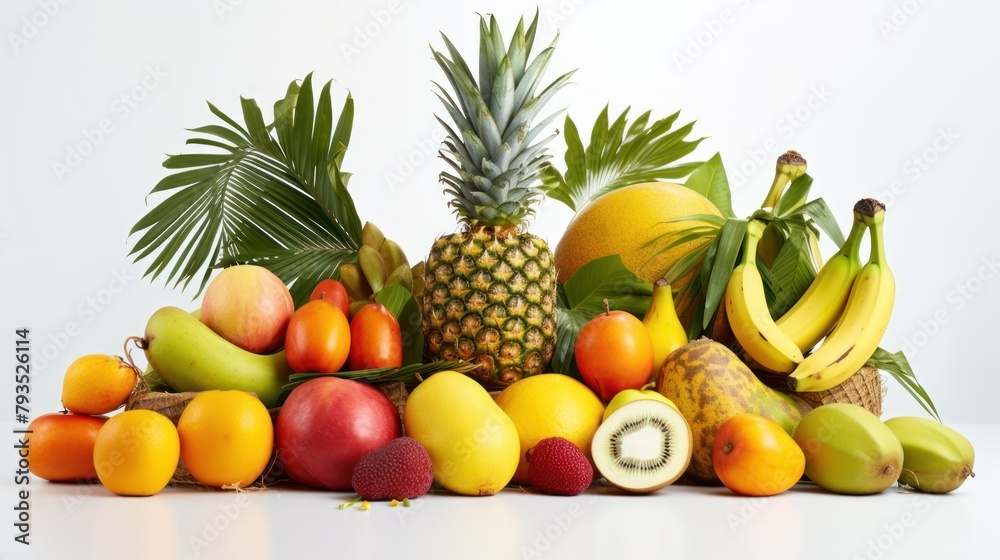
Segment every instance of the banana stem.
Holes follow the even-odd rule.
[[[868,228],[860,214],[855,213],[855,220],[847,238],[844,243],[839,252],[840,255],[850,255],[858,253],[864,233]]]
[[[775,176],[769,191],[761,208],[774,208],[788,184],[792,181],[805,174],[807,167],[807,163],[804,157],[794,150],[790,150],[778,157],[775,172]]]
[[[880,202],[871,198],[859,200],[854,207],[855,213],[859,215],[868,228],[871,234],[871,251],[870,262],[884,265],[886,262],[884,242],[883,227],[885,216],[885,206]]]
[[[757,246],[767,225],[762,220],[752,219],[747,223],[747,230],[744,242],[744,247],[742,263],[749,266],[752,264],[755,266],[757,253]]]

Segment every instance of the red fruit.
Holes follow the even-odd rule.
[[[365,383],[333,377],[322,377],[310,380],[294,389],[281,408],[275,423],[275,447],[284,470],[292,479],[302,484],[336,490],[351,488],[351,479],[356,465],[361,458],[401,435],[399,415],[395,405],[380,391]]]
[[[286,358],[292,370],[299,373],[332,373],[340,370],[347,359],[351,344],[351,334],[347,319],[337,306],[325,300],[316,300],[307,303],[294,313],[288,325],[285,342]]]
[[[309,297],[309,301],[313,301],[319,299],[323,299],[332,303],[338,307],[344,313],[345,317],[350,317],[350,302],[349,297],[343,284],[336,280],[332,279],[326,279],[319,282]]]
[[[371,303],[361,307],[350,322],[351,346],[347,360],[348,366],[351,371],[389,367],[400,367],[402,363],[402,340],[400,326],[395,316],[383,305],[376,303]]]
[[[418,497],[429,491],[433,478],[432,468],[429,452],[417,441],[408,437],[400,437],[371,452],[360,460],[355,467],[352,478],[352,487],[364,500],[399,500]]]
[[[572,496],[579,494],[589,487],[593,479],[593,467],[583,452],[571,442],[561,437],[550,437],[542,440],[534,447],[527,452],[528,474],[531,485],[541,492],[548,494]]]
[[[284,282],[268,269],[254,265],[238,265],[224,269],[210,282],[205,291],[200,311],[200,320],[223,338],[248,352],[266,354],[277,351],[284,341],[285,331],[294,310],[294,301]]]

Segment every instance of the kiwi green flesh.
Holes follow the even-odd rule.
[[[674,482],[683,474],[689,464],[693,448],[690,428],[680,413],[665,403],[654,400],[637,400],[621,407],[604,421],[595,434],[592,444],[592,455],[599,472],[610,483],[626,491],[637,493],[653,492]]]

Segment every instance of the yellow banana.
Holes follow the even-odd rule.
[[[811,349],[832,330],[843,313],[854,282],[862,265],[859,256],[859,249],[866,226],[860,216],[856,214],[854,223],[848,237],[838,253],[831,257],[829,261],[824,265],[806,291],[794,306],[775,322],[778,327],[791,338],[803,353]]]
[[[819,348],[799,364],[788,378],[789,388],[799,392],[811,392],[829,389],[844,381],[865,364],[879,344],[887,326],[893,307],[895,291],[894,277],[886,263],[883,233],[884,205],[873,199],[864,199],[855,204],[855,212],[861,215],[871,234],[871,256],[869,261],[860,271],[853,285],[844,312],[836,326]]]
[[[652,341],[654,353],[654,369],[651,375],[656,376],[667,355],[688,342],[687,334],[677,315],[669,283],[664,279],[655,281],[649,307],[642,321]]]
[[[732,271],[725,295],[726,309],[733,332],[747,354],[764,368],[781,373],[790,373],[803,359],[802,353],[793,341],[777,327],[769,313],[764,291],[763,282],[756,265],[757,246],[765,226],[760,220],[750,220],[747,226],[742,262]]]
[[[268,355],[261,355],[248,352],[226,341],[188,312],[175,307],[164,307],[155,312],[148,321],[145,333],[145,353],[150,367],[169,385],[179,391],[200,391],[218,389],[234,389],[255,393],[266,406],[271,407],[275,405],[282,386],[288,383],[288,377],[291,372],[283,351]]]

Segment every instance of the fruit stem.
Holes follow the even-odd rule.
[[[790,182],[806,173],[807,163],[804,157],[794,150],[789,150],[777,158],[775,172],[775,176],[769,191],[761,207],[762,208],[774,208],[785,188]]]
[[[855,212],[855,220],[847,238],[839,251],[839,255],[846,256],[856,255],[859,251],[864,232],[868,229],[861,216]]]
[[[744,241],[744,249],[742,263],[749,266],[752,262],[756,266],[757,247],[766,226],[765,222],[755,219],[748,220],[746,235]]]
[[[607,298],[603,299],[603,304],[605,309],[605,313],[606,315],[610,315],[610,309],[609,302]]]
[[[883,230],[883,225],[885,217],[885,206],[880,201],[870,198],[860,200],[856,203],[854,210],[856,214],[861,216],[862,221],[867,225],[871,234],[871,251],[870,262],[884,265],[886,261],[885,258],[885,252]]]

